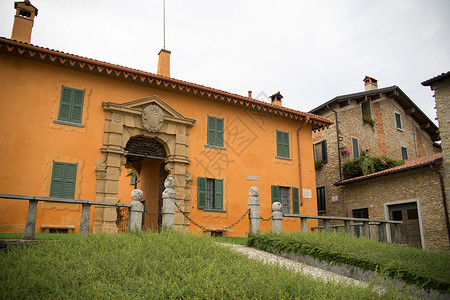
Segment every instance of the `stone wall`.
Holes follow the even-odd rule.
[[[396,201],[404,201],[417,199],[420,207],[422,226],[426,249],[441,249],[450,250],[450,246],[447,235],[440,183],[438,175],[432,171],[429,167],[424,167],[418,169],[397,173],[353,183],[342,186],[345,200],[345,216],[352,216],[352,209],[368,208],[369,214],[369,218],[376,219],[386,219],[385,210],[385,204]],[[443,170],[440,166],[437,170]]]

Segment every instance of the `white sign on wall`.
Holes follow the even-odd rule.
[[[305,189],[301,190],[303,191],[303,198],[312,198],[312,190],[310,189]]]

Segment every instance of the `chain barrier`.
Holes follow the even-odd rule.
[[[266,219],[260,216],[260,219],[263,221],[268,221],[272,220],[272,215],[271,217]]]
[[[148,215],[157,216],[160,214],[156,213],[152,213],[144,209],[144,213]]]
[[[245,212],[237,221],[230,225],[221,229],[216,229],[206,228],[203,226],[199,224],[190,218],[186,212],[185,213],[175,201],[174,203],[178,210],[182,213],[185,218],[191,222],[191,223],[204,231],[226,231],[230,229],[235,226],[244,219],[244,217],[248,214],[250,210],[248,208]]]

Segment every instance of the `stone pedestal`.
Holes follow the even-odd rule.
[[[162,229],[174,228],[174,222],[175,206],[174,204],[176,193],[174,189],[175,185],[175,181],[172,177],[168,177],[164,183],[165,189],[162,195],[163,200],[162,215]]]
[[[140,202],[143,198],[143,193],[140,189],[136,189],[131,192],[131,197],[133,201],[131,203],[130,213],[129,220],[129,231],[141,231],[142,229],[142,218],[144,209],[144,205]]]
[[[274,202],[272,205],[272,231],[278,233],[283,231],[282,227],[283,213],[281,212],[282,208],[282,204],[279,202]]]
[[[249,197],[248,203],[250,211],[249,214],[249,233],[254,234],[259,233],[260,231],[260,199],[258,198],[259,194],[259,190],[255,187],[251,187],[249,191],[250,199]]]

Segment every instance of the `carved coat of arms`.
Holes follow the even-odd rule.
[[[155,104],[151,104],[144,109],[142,115],[142,119],[143,127],[147,130],[151,132],[158,132],[161,127],[163,123],[164,119],[164,113],[162,109],[157,105]]]

